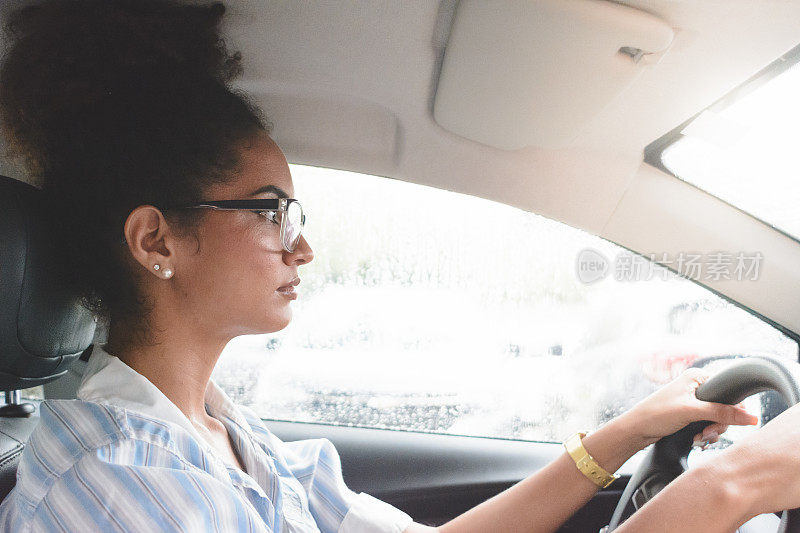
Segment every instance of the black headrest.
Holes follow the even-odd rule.
[[[53,380],[65,373],[70,362],[77,358],[92,341],[95,325],[92,315],[81,305],[78,295],[69,289],[65,274],[65,265],[56,245],[52,222],[46,211],[41,191],[25,183],[0,175],[0,390],[13,390],[31,387]]]

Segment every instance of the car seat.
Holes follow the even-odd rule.
[[[55,222],[47,211],[42,193],[32,185],[0,175],[0,388],[5,391],[6,405],[0,407],[0,501],[9,493],[16,481],[16,469],[25,444],[38,421],[34,404],[20,402],[20,390],[48,383],[66,374],[70,364],[89,348],[94,335],[95,321],[68,282],[66,267],[54,230]]]

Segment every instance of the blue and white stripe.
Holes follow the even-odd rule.
[[[0,523],[2,530],[22,533],[44,531],[85,532],[89,531],[242,532],[401,532],[412,522],[408,515],[367,495],[351,492],[343,481],[339,456],[327,438],[284,443],[272,434],[251,410],[233,406],[227,396],[207,403],[207,410],[227,427],[248,474],[224,462],[181,425],[111,404],[80,400],[54,400],[41,403],[41,420],[24,451],[19,465],[17,486],[0,506]]]

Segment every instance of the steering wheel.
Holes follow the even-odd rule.
[[[612,516],[607,531],[612,531],[687,469],[687,457],[691,449],[694,436],[711,424],[709,420],[692,423],[673,434],[662,438],[655,444],[628,483]],[[737,404],[750,395],[771,390],[778,392],[789,407],[800,402],[800,386],[791,371],[777,360],[754,357],[736,362],[698,387],[696,391],[697,398],[706,401],[730,404]],[[800,531],[800,509],[782,511],[778,533],[794,533]]]

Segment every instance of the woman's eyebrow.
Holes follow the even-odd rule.
[[[275,194],[279,198],[289,198],[289,195],[285,191],[278,187],[273,185],[266,185],[268,186],[263,186],[258,189],[250,194],[249,196],[256,196],[263,193],[271,193]]]

